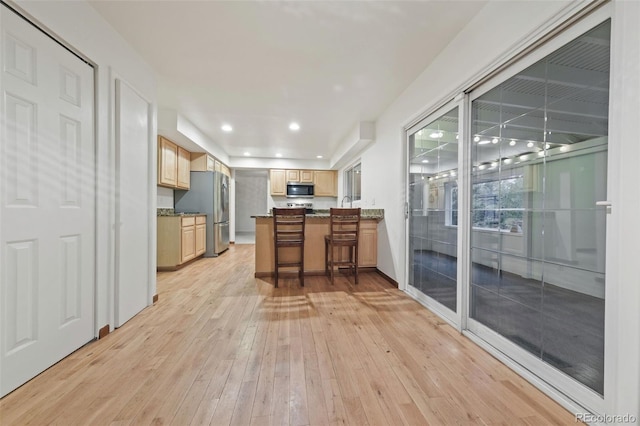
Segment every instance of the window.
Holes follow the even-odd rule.
[[[515,176],[510,178],[473,183],[473,193],[472,205],[473,210],[472,219],[472,224],[474,228],[501,230],[522,233],[524,204],[523,193],[523,176]],[[456,181],[445,184],[446,213],[446,225],[453,226],[458,226],[458,189]]]
[[[358,163],[353,166],[345,170],[344,175],[344,194],[350,198],[352,202],[361,200],[361,163]]]

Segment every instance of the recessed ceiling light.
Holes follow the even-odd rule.
[[[280,157],[282,157],[282,154],[280,153],[276,153],[275,156],[279,158]]]
[[[300,129],[300,125],[298,123],[294,122],[293,122],[289,125],[289,129],[293,131],[296,131]]]
[[[479,136],[475,136],[474,138],[474,142],[478,142],[480,141],[480,137]]]
[[[509,144],[510,146],[514,146],[516,145],[516,141],[515,140],[511,140]]]
[[[534,143],[531,141],[530,140],[527,144],[527,148],[528,147],[530,148],[534,146]]]
[[[435,139],[442,138],[444,134],[440,131],[436,131],[429,134],[430,138]]]
[[[424,159],[423,158],[422,163],[429,163],[429,160],[428,159]]]
[[[228,124],[225,124],[221,126],[221,129],[225,132],[231,132],[233,130],[232,126]]]
[[[550,149],[551,147],[551,145],[547,143],[545,146],[545,149]]]
[[[499,141],[499,139],[497,138],[493,138],[491,142],[494,144],[497,144]]]
[[[324,157],[321,155],[317,155],[316,158],[321,159]]]
[[[248,152],[244,152],[244,156],[249,156],[252,155]]]

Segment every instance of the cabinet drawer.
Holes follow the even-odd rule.
[[[196,216],[195,219],[195,223],[198,224],[205,224],[206,222],[206,216]]]
[[[191,216],[193,217],[183,217],[181,222],[181,226],[183,227],[190,226],[194,226],[195,224],[195,217]]]

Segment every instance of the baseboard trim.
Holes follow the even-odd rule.
[[[110,328],[108,324],[103,327],[99,329],[98,338],[99,339],[101,339],[107,336],[110,332]]]
[[[391,283],[391,284],[397,288],[398,288],[398,282],[393,279],[381,271],[377,268],[376,267],[376,272],[381,275],[384,279]]]

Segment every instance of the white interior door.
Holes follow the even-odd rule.
[[[0,397],[11,391],[81,346],[94,337],[95,245],[95,177],[93,114],[93,68],[82,61],[15,13],[2,5],[0,9],[2,58],[0,83],[2,124],[0,146],[1,169],[0,206],[0,316],[1,320],[0,359]]]
[[[150,138],[149,117],[149,103],[141,97],[127,84],[117,78],[116,83],[116,134],[117,190],[116,223],[119,224],[116,235],[117,270],[115,316],[115,326],[119,327],[150,304],[149,283],[149,234],[148,211],[150,203],[149,198],[149,183],[148,146]]]

